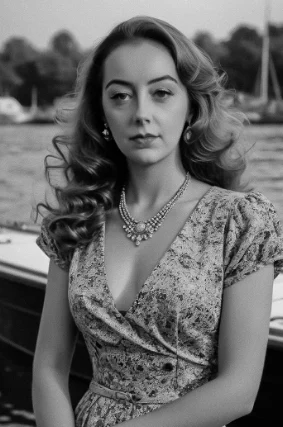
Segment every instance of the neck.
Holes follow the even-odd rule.
[[[160,163],[144,167],[145,166],[129,164],[129,180],[126,189],[126,200],[128,206],[138,206],[139,211],[145,211],[156,210],[170,199],[177,191],[184,181],[186,173],[181,163],[168,165],[165,161]]]

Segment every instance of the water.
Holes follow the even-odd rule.
[[[40,126],[36,125],[26,125],[22,126],[4,126],[0,127],[0,183],[1,187],[0,196],[0,221],[6,220],[32,222],[31,213],[32,208],[35,204],[43,199],[46,186],[44,175],[44,158],[52,148],[51,141],[53,137],[59,130],[57,126],[51,125]]]
[[[35,125],[26,125],[22,126],[0,126],[0,223],[6,220],[32,222],[31,212],[36,203],[43,200],[46,188],[43,163],[45,155],[52,150],[51,138],[59,132],[59,127],[52,125],[39,126]],[[246,130],[246,144],[248,148],[255,142],[255,144],[249,153],[250,163],[250,170],[254,186],[271,200],[274,204],[281,220],[283,222],[283,132],[283,126],[252,126]]]
[[[36,203],[43,200],[46,187],[45,183],[43,162],[46,155],[52,149],[51,138],[60,131],[56,125],[35,126],[24,125],[26,126],[0,126],[0,222],[11,221],[23,221],[32,223],[31,212]],[[283,218],[283,126],[253,126],[246,130],[247,147],[254,145],[249,153],[250,163],[250,171],[254,186],[271,200],[275,206],[282,222]],[[23,364],[20,357],[16,360],[5,354],[0,344],[0,425],[12,427],[31,426],[35,425],[31,404],[30,392],[31,372],[30,363]]]
[[[4,345],[0,343],[0,425],[8,427],[31,427],[35,426],[35,418],[32,411],[31,394],[31,365],[30,356],[24,355],[10,349]]]

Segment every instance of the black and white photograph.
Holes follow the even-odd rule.
[[[0,427],[283,427],[283,4],[281,0],[0,0],[0,409]]]

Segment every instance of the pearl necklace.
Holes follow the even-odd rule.
[[[145,221],[138,221],[131,216],[129,212],[126,204],[125,191],[125,186],[123,186],[121,193],[119,207],[119,212],[124,222],[123,228],[128,238],[132,240],[136,246],[139,246],[142,241],[152,237],[153,233],[157,231],[162,224],[169,212],[175,204],[177,200],[181,197],[187,188],[190,181],[191,181],[191,177],[189,173],[187,173],[184,182],[175,194],[163,207],[156,215],[149,219]]]

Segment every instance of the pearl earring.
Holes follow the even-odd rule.
[[[189,142],[192,134],[191,127],[192,126],[188,125],[185,130],[183,136],[184,141],[187,143]]]

